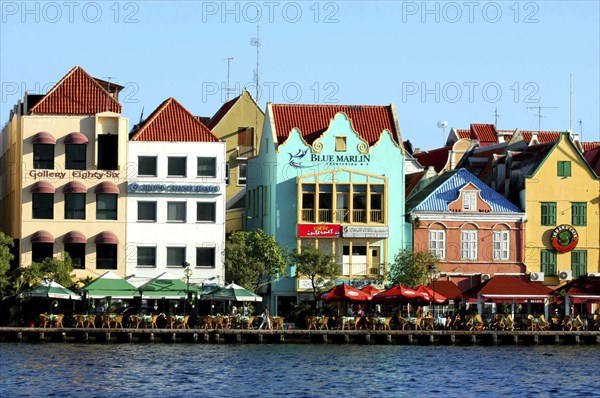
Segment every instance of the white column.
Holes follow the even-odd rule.
[[[545,298],[544,301],[544,312],[546,320],[550,319],[549,318],[549,310],[550,302],[549,298]]]
[[[477,307],[477,311],[479,315],[482,315],[483,309],[483,299],[481,295],[478,295]]]
[[[567,316],[571,315],[570,312],[571,301],[569,296],[567,295],[565,295],[565,316]]]

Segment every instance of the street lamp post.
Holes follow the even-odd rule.
[[[190,267],[190,263],[188,262],[184,262],[183,264],[184,270],[184,274],[186,278],[186,295],[184,305],[184,314],[187,314],[187,303],[189,296],[189,281],[192,274],[192,271]]]

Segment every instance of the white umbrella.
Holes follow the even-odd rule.
[[[43,280],[41,284],[25,292],[21,293],[21,297],[34,297],[45,298],[64,299],[81,300],[81,296],[68,289],[56,282],[47,280]]]

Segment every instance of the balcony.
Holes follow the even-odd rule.
[[[241,145],[236,147],[236,159],[239,160],[244,160],[255,156],[255,148],[252,146],[247,146]]]
[[[358,277],[380,277],[381,268],[381,264],[363,263],[343,263],[339,264],[342,276],[350,276],[350,275]]]
[[[367,214],[369,214],[370,219],[370,223],[384,224],[384,216],[382,210],[371,210],[369,211],[364,209],[348,211],[350,210],[343,210],[319,209],[318,212],[310,208],[301,209],[301,222],[308,222],[329,223],[333,222],[341,224],[358,223],[363,224],[367,223]],[[314,217],[317,213],[318,218]]]

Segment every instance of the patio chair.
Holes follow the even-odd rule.
[[[538,329],[538,326],[533,315],[529,314],[527,318],[527,330],[534,331]]]
[[[329,317],[325,316],[323,316],[320,321],[318,325],[320,330],[324,329],[329,330],[328,327]]]
[[[224,323],[223,316],[219,316],[221,315],[217,316],[216,316],[213,321],[215,330],[216,329],[220,328],[223,329],[224,327]]]
[[[423,330],[423,317],[419,317],[416,319],[415,326],[415,330]]]
[[[504,319],[505,325],[505,329],[508,330],[513,330],[514,332],[515,326],[515,322],[513,319],[511,314],[508,314]]]
[[[107,328],[110,328],[111,326],[111,317],[108,315],[101,315],[101,328],[105,328],[105,324]]]
[[[572,318],[570,317],[572,316],[566,316],[563,318],[562,325],[562,329],[572,331],[574,327]]]
[[[39,317],[40,323],[40,327],[46,328],[47,326],[48,328],[48,323],[49,323],[48,319],[45,314],[40,314]]]
[[[386,317],[385,320],[384,324],[380,326],[382,330],[391,330],[390,325],[390,324],[392,317]]]
[[[152,315],[152,317],[150,323],[150,327],[153,328],[158,328],[157,323],[157,322],[159,315]]]
[[[130,326],[135,328],[138,329],[141,322],[140,318],[136,315],[130,315],[129,318]]]
[[[95,325],[96,315],[87,315],[85,321],[85,326],[88,328],[95,328]]]
[[[361,323],[363,320],[363,318],[361,317],[355,317],[354,319],[354,323],[352,325],[354,330],[359,330],[360,327],[362,329]]]
[[[276,330],[283,330],[284,328],[284,318],[282,317],[278,317],[273,320],[272,318],[272,320],[273,328]]]
[[[544,314],[540,315],[539,322],[538,326],[540,330],[545,331],[550,329],[550,325],[549,324],[546,320]]]
[[[253,323],[255,319],[255,316],[249,316],[248,321],[247,323],[242,323],[242,329],[253,329]]]
[[[577,317],[573,319],[573,325],[576,331],[580,331],[580,330],[584,329],[585,325],[583,321],[580,317],[580,315],[577,315]]]
[[[165,315],[166,327],[172,329],[175,322],[175,318],[173,316],[167,315],[166,317]]]
[[[178,322],[175,323],[175,327],[178,329],[185,329],[185,328],[189,329],[188,320],[189,322],[189,315],[185,315],[182,321]]]
[[[317,330],[317,320],[316,316],[309,316],[307,319],[307,329],[309,330],[313,330],[311,329]]]
[[[398,328],[402,330],[405,330],[405,327],[410,327],[410,322],[406,319],[400,316],[397,317],[398,321]]]
[[[225,329],[229,329],[230,327],[230,317],[228,316],[223,316],[222,319],[222,328]]]
[[[434,318],[431,317],[427,317],[423,319],[423,323],[425,330],[435,330]]]
[[[54,322],[54,326],[57,328],[62,328],[64,327],[62,322],[64,318],[64,314],[59,314],[58,313],[57,318]]]
[[[212,329],[213,327],[213,321],[212,317],[208,316],[204,316],[202,320],[202,324],[204,329]]]
[[[505,323],[504,316],[501,314],[496,314],[495,318],[495,322],[493,323],[493,327],[497,330],[504,330],[505,328]]]
[[[592,324],[592,330],[600,330],[600,315],[596,314],[594,314]]]
[[[72,316],[74,322],[75,328],[79,327],[80,325],[83,329],[85,326],[85,317],[82,315],[77,314]]]
[[[111,323],[114,328],[123,328],[123,324],[122,323],[123,319],[123,315],[118,315],[116,316],[115,316]]]

